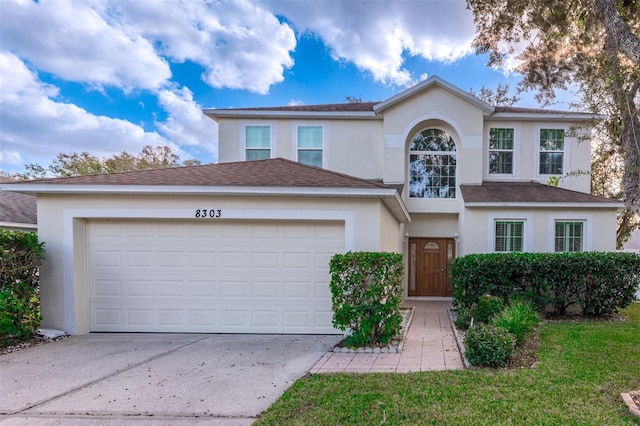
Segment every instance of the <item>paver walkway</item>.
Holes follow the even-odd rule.
[[[322,373],[349,372],[359,373],[378,372],[391,372],[404,373],[408,372],[459,369],[463,369],[463,362],[456,343],[448,312],[452,305],[447,301],[404,301],[403,306],[414,307],[413,318],[409,327],[402,352],[398,354],[386,353],[354,353],[330,352],[324,355],[314,366],[310,371],[311,374]]]

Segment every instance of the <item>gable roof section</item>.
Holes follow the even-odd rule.
[[[158,169],[107,174],[33,180],[1,185],[2,190],[36,194],[169,194],[195,195],[275,196],[365,197],[370,198],[380,198],[399,220],[407,222],[411,219],[396,188],[375,180],[367,180],[328,170],[319,168],[280,158],[273,159]]]
[[[486,119],[505,120],[519,120],[530,121],[534,120],[555,121],[584,122],[600,120],[601,116],[589,113],[552,110],[533,108],[493,106],[437,76],[433,76],[383,101],[371,102],[342,103],[264,107],[236,108],[223,109],[211,108],[202,110],[210,119],[217,120],[223,118],[265,118],[276,119],[280,118],[351,119],[365,119],[382,120],[385,110],[415,95],[432,87],[438,87],[471,104],[481,109]]]
[[[549,206],[558,207],[574,207],[605,208],[614,209],[623,207],[623,203],[619,201],[584,193],[546,185],[536,182],[485,182],[480,185],[461,185],[460,187],[463,199],[466,207],[518,206],[545,207]]]
[[[380,113],[398,103],[420,92],[427,90],[432,87],[438,87],[479,108],[486,114],[490,114],[494,112],[494,107],[478,98],[441,78],[434,75],[419,83],[391,97],[386,100],[375,105],[374,110],[376,113]]]
[[[31,195],[16,193],[5,191],[0,191],[0,227],[4,226],[34,228],[37,223],[37,198]],[[0,183],[8,183],[13,181],[4,178],[0,178]]]

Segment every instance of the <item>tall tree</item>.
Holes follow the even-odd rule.
[[[139,154],[134,156],[126,151],[101,159],[87,152],[77,153],[59,153],[47,168],[37,164],[30,164],[25,167],[25,173],[14,176],[23,179],[34,179],[52,176],[63,177],[141,170],[183,166],[191,166],[200,164],[199,160],[185,160],[181,165],[179,156],[166,146],[144,146]]]
[[[520,86],[521,90],[536,89],[539,101],[553,100],[556,89],[565,89],[572,84],[577,84],[581,89],[584,107],[605,117],[597,128],[603,132],[603,140],[620,154],[624,164],[622,187],[626,207],[640,215],[640,93],[640,0],[571,0],[561,4],[554,0],[467,0],[467,4],[473,13],[476,26],[475,50],[480,54],[489,53],[489,66],[503,65],[507,56],[513,54],[516,46],[524,49],[515,57],[519,63],[517,70],[524,76]]]

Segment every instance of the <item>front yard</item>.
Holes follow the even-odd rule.
[[[623,311],[627,321],[602,321],[552,322],[543,324],[540,334],[539,362],[535,368],[488,370],[468,370],[399,374],[350,374],[314,375],[297,381],[255,424],[260,425],[325,425],[348,424],[376,425],[385,424],[499,425],[514,424],[575,425],[640,425],[640,419],[629,414],[620,397],[620,393],[640,389],[640,302]]]

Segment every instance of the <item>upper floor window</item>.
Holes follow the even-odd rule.
[[[523,252],[524,232],[524,221],[509,221],[497,220],[495,223],[495,239],[494,252]]]
[[[564,151],[564,129],[540,129],[539,152],[539,175],[559,175],[563,174]]]
[[[489,138],[489,174],[513,174],[514,142],[514,129],[510,128],[491,128]]]
[[[256,125],[249,125],[245,127],[245,158],[247,161],[256,160],[269,159],[271,156],[271,130],[270,126]]]
[[[323,167],[323,130],[322,126],[299,126],[297,134],[297,157],[299,162],[318,167]]]
[[[409,196],[415,198],[456,198],[456,166],[457,160],[456,146],[452,137],[446,132],[439,129],[431,128],[420,132],[413,137],[409,149]]]
[[[555,221],[555,252],[579,252],[583,250],[583,222],[579,221]]]

